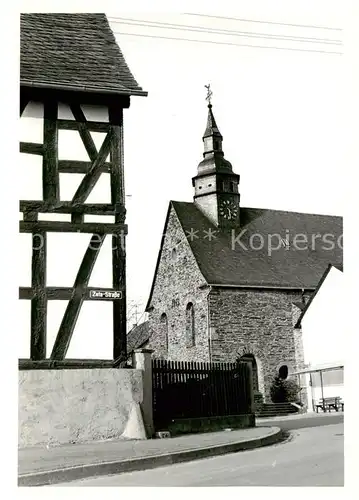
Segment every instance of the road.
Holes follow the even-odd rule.
[[[279,427],[283,430],[291,430],[304,428],[309,427],[321,426],[339,423],[344,423],[344,412],[330,412],[332,413],[320,414],[309,414],[291,417],[286,417],[280,420],[276,419],[271,420],[269,419],[261,420],[263,419],[256,419],[256,426],[275,426]]]
[[[291,437],[288,441],[273,446],[175,465],[155,469],[117,475],[94,478],[68,483],[60,486],[224,486],[344,486],[344,428],[343,423],[298,429],[291,432]]]

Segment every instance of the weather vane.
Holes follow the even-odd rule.
[[[210,84],[206,85],[205,86],[206,90],[207,88],[207,93],[206,100],[208,101],[209,105],[211,104],[211,100],[213,93],[210,88]]]

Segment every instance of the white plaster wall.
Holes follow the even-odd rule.
[[[67,356],[69,358],[95,358],[112,359],[112,302],[104,302],[86,301],[82,307]],[[47,286],[72,286],[87,246],[90,240],[91,234],[56,233],[48,233]],[[28,200],[42,200],[42,157],[20,153],[19,158],[19,199]],[[20,120],[20,141],[39,143],[43,143],[43,104],[30,102],[26,108]],[[112,287],[111,238],[108,234],[100,252],[88,286]],[[77,131],[59,130],[59,159],[90,161]],[[20,330],[18,346],[18,357],[28,358],[30,354],[30,301],[19,301]],[[19,250],[20,286],[31,286],[31,234],[19,234]],[[67,301],[49,301],[47,348],[47,357],[50,355]],[[110,203],[110,174],[102,174],[86,203]],[[83,177],[83,174],[60,174],[60,200],[65,201],[71,199]],[[108,108],[97,106],[81,106],[87,119],[104,122],[108,121]],[[70,215],[39,214],[39,220],[56,220],[71,221]],[[97,216],[85,215],[85,222],[114,222],[113,216]],[[70,109],[67,105],[60,104],[58,114],[59,119],[74,119]],[[90,132],[98,150],[106,134]]]
[[[73,369],[71,370],[27,370],[19,371],[19,447],[24,447],[48,444],[56,445],[61,444],[86,442],[119,438],[125,429],[131,407],[135,403],[141,403],[143,399],[143,370],[129,369]]]
[[[346,338],[348,333],[345,329],[345,322],[343,318],[345,314],[344,303],[344,281],[342,272],[332,267],[324,282],[318,292],[307,311],[302,321],[303,342],[305,363],[313,366],[322,364],[343,362],[346,348]]]
[[[323,366],[344,364],[344,360],[346,348],[346,337],[348,333],[345,329],[345,321],[342,320],[345,316],[344,287],[344,278],[342,272],[332,267],[325,280],[307,311],[302,321],[302,325],[304,356],[305,363],[308,367],[317,368]],[[344,398],[344,384],[331,384],[329,385],[325,383],[325,374],[323,373],[324,380],[323,387],[323,391],[324,397],[331,397],[338,396]],[[305,378],[308,395],[309,411],[312,411],[312,401],[319,402],[322,396],[321,386],[310,386],[309,375]]]

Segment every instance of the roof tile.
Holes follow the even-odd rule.
[[[21,34],[20,81],[21,85],[48,86],[71,87],[75,89],[93,91],[110,91],[117,94],[136,95],[146,95],[133,76],[125,60],[107,20],[106,15],[102,14],[55,14],[51,13],[37,14],[21,14]]]

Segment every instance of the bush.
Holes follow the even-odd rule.
[[[270,389],[270,393],[271,399],[273,403],[297,402],[300,389],[298,385],[295,381],[291,380],[283,380],[278,376],[274,379]]]
[[[293,380],[285,380],[286,394],[286,401],[298,403],[300,398],[299,397],[300,388],[298,384]]]

